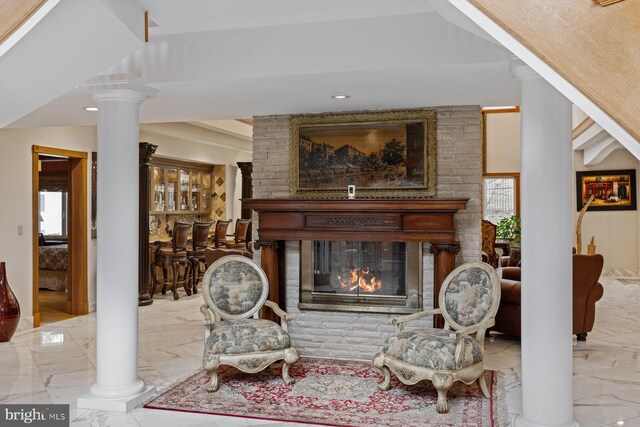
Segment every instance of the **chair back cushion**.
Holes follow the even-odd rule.
[[[485,263],[469,263],[460,266],[452,271],[444,280],[439,297],[439,303],[444,318],[451,327],[457,330],[480,323],[495,317],[500,299],[500,283],[495,269]]]
[[[232,220],[217,220],[215,228],[214,243],[214,247],[225,246],[226,244],[226,238],[229,226]]]
[[[208,244],[208,234],[213,222],[194,222],[192,234],[193,250],[195,251],[206,248]]]
[[[246,243],[248,238],[249,231],[252,225],[252,221],[248,219],[237,219],[236,222],[234,236],[234,240],[236,244],[242,243]]]
[[[191,228],[191,224],[189,223],[175,222],[173,229],[172,236],[172,246],[174,252],[181,251],[186,251],[187,247],[188,237],[189,231]]]
[[[207,305],[221,317],[227,319],[242,319],[250,317],[262,307],[268,295],[268,281],[264,272],[253,260],[240,255],[229,255],[221,258],[214,262],[206,271],[203,282],[203,296]]]

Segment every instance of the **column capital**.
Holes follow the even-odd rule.
[[[157,94],[158,90],[144,84],[141,78],[136,76],[125,74],[113,74],[109,75],[100,75],[93,78],[83,86],[83,90],[92,94],[93,99],[97,102],[106,101],[114,101],[135,102],[140,103],[147,98],[154,98]]]
[[[156,150],[158,146],[147,142],[139,142],[139,160],[140,166],[149,166],[152,157]]]
[[[513,77],[520,80],[528,80],[542,77],[536,72],[520,58],[514,55],[510,59],[510,63],[509,67]]]
[[[237,162],[237,166],[238,166],[241,172],[242,176],[251,176],[252,172],[252,162]]]

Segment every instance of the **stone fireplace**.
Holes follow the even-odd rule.
[[[480,259],[481,181],[482,171],[481,111],[478,106],[437,107],[437,198],[468,198],[467,204],[452,216],[450,242],[458,242],[459,246],[447,244],[443,241],[416,240],[412,244],[421,248],[421,297],[422,309],[433,308],[435,279],[444,275],[442,258],[449,258],[453,266],[466,262],[474,262]],[[285,290],[284,294],[270,297],[294,317],[288,327],[293,344],[301,355],[370,360],[394,329],[388,322],[391,314],[382,310],[366,311],[321,310],[305,308],[304,289],[302,285],[303,267],[309,263],[303,257],[302,242],[311,242],[315,239],[308,235],[285,241],[262,239],[266,237],[261,230],[257,237],[265,243],[264,249],[256,251],[254,258],[259,262],[265,258],[277,259],[278,267],[270,276]],[[290,120],[288,115],[254,117],[253,182],[253,197],[264,199],[290,199],[289,169],[290,165]],[[398,242],[402,239],[373,238],[369,231],[366,238],[329,234],[328,230],[335,230],[344,220],[329,219],[317,214],[313,221],[324,221],[326,228],[319,240],[337,242],[367,241],[372,242]],[[274,220],[273,226],[290,224],[290,218],[279,217]],[[431,317],[411,323],[416,326],[433,324]],[[255,228],[262,230],[265,224],[254,212]],[[399,277],[397,267],[392,276],[393,281]],[[391,265],[398,263],[392,259],[382,262]],[[370,252],[377,252],[377,248],[364,248]],[[405,310],[420,311],[418,307]],[[360,295],[365,301],[368,295]]]

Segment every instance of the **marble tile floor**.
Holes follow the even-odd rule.
[[[16,334],[10,343],[0,344],[0,403],[70,403],[72,426],[226,426],[289,426],[297,424],[239,418],[174,412],[138,408],[126,414],[77,409],[75,403],[77,397],[87,392],[95,377],[95,315],[77,317]],[[585,343],[574,341],[574,418],[584,427],[613,426],[640,427],[640,321],[637,316],[640,299],[640,285],[624,285],[611,277],[602,277],[606,295],[598,304],[595,327]],[[161,391],[177,380],[198,369],[201,363],[202,341],[202,321],[198,308],[202,300],[199,294],[175,301],[169,296],[157,295],[153,305],[139,309],[139,372],[141,378]],[[486,368],[505,372],[508,410],[511,415],[519,413],[521,404],[519,375],[520,367],[520,342],[493,334],[486,344]]]

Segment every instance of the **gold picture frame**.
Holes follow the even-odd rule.
[[[351,112],[292,116],[290,122],[290,193],[292,198],[309,198],[332,199],[347,198],[347,186],[356,186],[355,198],[404,198],[435,197],[437,192],[437,113],[435,109],[418,109],[414,110],[397,110],[378,112]]]

